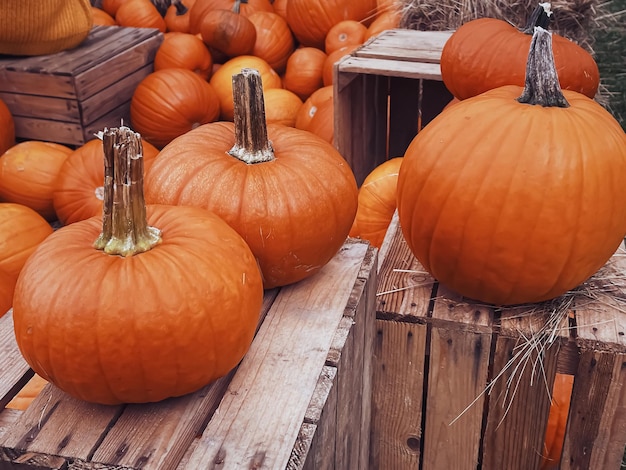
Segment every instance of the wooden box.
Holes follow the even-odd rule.
[[[335,257],[317,275],[290,286],[266,291],[263,319],[250,350],[234,372],[193,394],[152,404],[113,406],[95,405],[73,399],[49,383],[24,412],[4,407],[32,374],[20,355],[14,340],[11,312],[0,319],[0,468],[51,469],[218,469],[368,469],[371,387],[371,363],[373,342],[377,252],[366,243],[349,240]]]
[[[398,29],[383,32],[370,40],[350,55],[343,58],[335,65],[334,73],[335,145],[353,169],[359,186],[371,170],[388,159],[402,155],[419,130],[434,118],[453,97],[442,82],[439,64],[441,51],[451,32],[429,32]]]
[[[115,26],[95,26],[83,43],[74,49],[49,55],[29,57],[0,56],[0,96],[14,116],[17,140],[40,140],[78,146],[93,138],[94,134],[106,127],[119,126],[121,121],[130,123],[130,101],[136,87],[143,78],[153,71],[154,56],[164,36],[156,29],[119,27]]]
[[[619,470],[626,443],[626,253],[622,247],[587,287],[551,302],[516,307],[496,308],[463,298],[433,280],[411,253],[395,216],[379,254],[379,277],[373,369],[371,469],[471,470],[532,470],[540,468],[544,436],[550,404],[549,394],[556,372],[574,375],[574,385],[560,469]],[[530,347],[530,337],[541,340],[542,346]],[[559,319],[553,326],[546,327],[548,318]],[[539,348],[544,351],[540,362],[536,360]],[[557,316],[550,311],[565,313]]]

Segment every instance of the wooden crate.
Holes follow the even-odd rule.
[[[122,119],[125,123],[130,123],[130,100],[135,89],[141,80],[153,70],[153,59],[164,36],[157,29],[119,27],[115,26],[95,26],[82,44],[77,48],[49,55],[29,57],[0,56],[0,98],[4,101],[14,117],[17,139],[22,140],[42,140],[78,146],[93,138],[94,134],[106,127],[119,126]]]
[[[532,362],[537,356],[533,354],[525,370],[504,366],[519,350],[515,346],[529,343],[523,339],[537,333],[544,324],[549,310],[545,304],[495,309],[461,297],[433,280],[411,253],[395,216],[379,254],[379,277],[373,369],[371,469],[473,470],[480,469],[534,470],[539,468],[550,402],[548,394],[557,371],[574,375],[574,387],[561,469],[619,470],[626,443],[626,253],[622,247],[605,267],[614,278],[611,296],[604,287],[597,290],[595,301],[579,296],[573,307],[573,316],[564,321],[543,358],[544,369],[532,377]],[[505,401],[502,395],[508,389],[515,392],[513,399]],[[490,394],[484,393],[489,383],[495,384]]]
[[[193,394],[152,404],[116,406],[99,406],[76,400],[49,384],[25,412],[3,408],[32,374],[18,352],[13,335],[11,313],[0,318],[0,426],[0,468],[52,469],[197,469],[212,468],[229,469],[256,468],[279,469],[366,469],[368,464],[370,425],[371,379],[377,253],[365,243],[349,240],[335,257],[315,276],[290,286],[266,291],[263,311],[265,315],[250,349],[236,371]]]
[[[439,64],[442,48],[452,32],[429,32],[398,29],[383,32],[363,45],[350,55],[343,58],[335,65],[334,73],[335,131],[335,145],[353,169],[359,186],[371,170],[389,158],[403,155],[406,149],[419,130],[434,118],[453,97],[442,82]]]

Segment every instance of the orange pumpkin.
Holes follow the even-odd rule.
[[[283,88],[271,88],[264,92],[266,118],[267,124],[280,124],[292,127],[295,127],[296,117],[303,104],[299,97],[290,91]]]
[[[39,244],[54,231],[51,226],[39,213],[23,205],[11,203],[0,203],[0,270],[8,274],[15,282],[26,260]]]
[[[40,394],[42,390],[48,383],[47,381],[37,374],[35,374],[20,391],[12,399],[6,406],[6,408],[21,410],[26,410],[35,398]]]
[[[103,10],[110,15],[110,16],[115,17],[117,11],[121,4],[126,2],[128,0],[102,0],[101,6],[102,10]]]
[[[275,14],[276,13],[286,20],[286,18],[287,12],[286,14],[288,0],[274,0],[272,3]]]
[[[168,7],[164,19],[166,25],[167,31],[174,32],[191,33],[189,22],[190,22],[190,8],[192,7],[196,0],[177,0]]]
[[[165,34],[163,41],[157,50],[154,60],[154,69],[155,71],[167,68],[182,68],[190,70],[196,73],[205,80],[209,79],[213,66],[213,59],[210,52],[201,39],[194,35],[186,33],[181,33],[171,32]]]
[[[302,100],[306,100],[312,93],[323,86],[323,68],[327,55],[324,51],[314,47],[303,47],[295,50],[288,59],[283,80],[284,87],[299,96]]]
[[[242,69],[247,68],[258,70],[261,75],[264,89],[275,88],[282,88],[282,83],[281,78],[269,65],[266,61],[259,57],[248,55],[231,58],[212,74],[210,81],[219,98],[221,113],[220,118],[224,120],[232,121],[234,114],[232,83],[232,79],[233,75],[240,73]]]
[[[334,100],[326,100],[320,104],[312,118],[307,128],[308,131],[316,135],[331,144],[334,144]]]
[[[131,100],[130,111],[132,126],[142,135],[144,139],[158,148],[162,147],[178,136],[200,125],[217,120],[220,113],[220,106],[219,99],[212,85],[190,70],[179,68],[169,68],[156,71],[145,77],[139,84],[135,90]]]
[[[316,47],[323,50],[326,36],[331,27],[343,20],[350,20],[363,21],[367,24],[375,16],[377,5],[376,0],[327,0],[323,2],[316,0],[289,0],[287,7],[287,21],[296,37],[301,45]]]
[[[343,20],[331,27],[325,38],[325,44],[324,48],[327,55],[348,45],[359,45],[363,44],[368,29],[365,25],[358,21],[352,20]]]
[[[154,4],[149,0],[126,0],[119,5],[115,14],[115,20],[119,25],[128,27],[145,28],[155,28],[162,32],[166,32],[166,26],[165,21]]]
[[[260,11],[252,13],[248,17],[253,24],[256,30],[256,41],[253,48],[252,55],[263,58],[276,72],[280,74],[284,72],[286,65],[288,59],[294,50],[295,46],[294,38],[286,21],[276,13]]]
[[[10,111],[4,102],[0,98],[0,156],[7,150],[15,144],[15,130],[13,117]]]
[[[403,159],[402,157],[396,157],[386,161],[379,165],[367,175],[359,190],[357,213],[349,236],[361,238],[368,241],[374,246],[380,248],[382,244],[396,208],[396,194],[398,173]]]
[[[221,53],[228,57],[233,57],[252,53],[256,39],[256,30],[253,23],[239,12],[238,2],[236,2],[236,9],[232,10],[220,9],[210,10],[206,12],[200,24],[200,33],[203,41],[208,47]]]
[[[381,12],[368,27],[364,37],[364,42],[373,37],[378,35],[382,32],[388,30],[399,28],[402,15],[402,9],[396,6],[395,7],[386,9]]]
[[[25,141],[17,144],[5,152],[0,158],[0,200],[26,205],[39,213],[45,218],[50,221],[56,218],[52,200],[55,180],[64,161],[72,151],[69,147],[56,143],[36,141]]]
[[[113,26],[118,25],[114,18],[101,8],[92,7],[92,11],[93,23],[94,26],[98,25],[107,26]]]
[[[343,57],[350,54],[357,49],[361,45],[357,44],[350,44],[334,51],[332,53],[328,54],[324,62],[322,70],[322,77],[323,85],[328,86],[333,84],[334,76],[334,69],[335,63],[339,61]]]
[[[243,236],[258,260],[266,288],[294,283],[315,274],[337,253],[349,232],[356,210],[357,187],[351,169],[334,147],[311,133],[280,125],[265,126],[260,79],[248,96],[239,89],[234,93],[238,100],[251,95],[254,104],[239,104],[235,117],[234,122],[217,122],[202,126],[178,138],[163,149],[146,177],[146,200],[153,203],[198,206],[214,211]],[[256,70],[237,74],[235,79],[257,77]]]
[[[194,34],[200,33],[203,19],[207,12],[218,9],[227,10],[232,10],[238,0],[195,0],[195,1],[189,12],[190,16],[190,32]],[[264,11],[273,12],[274,10],[270,0],[249,0],[245,3],[239,2],[239,11],[243,16],[247,16],[256,11]]]
[[[96,216],[102,217],[104,190],[104,179],[105,175],[103,145],[99,139],[94,139],[79,147],[66,159],[61,168],[55,183],[53,195],[53,203],[55,211],[60,222],[65,225]],[[148,142],[143,141],[144,168],[147,172],[158,154],[158,149]]]
[[[11,308],[12,304],[13,294],[16,281],[16,277],[1,269],[0,270],[0,318]]]
[[[250,347],[259,319],[263,298],[262,282],[255,258],[242,238],[218,216],[206,210],[192,207],[146,206],[144,202],[139,137],[126,128],[105,130],[104,141],[107,164],[117,182],[107,178],[107,216],[100,219],[95,217],[60,228],[39,245],[23,267],[15,289],[13,311],[15,338],[25,360],[38,375],[78,399],[105,404],[153,402],[193,392],[231,371],[240,361]]]
[[[334,90],[332,85],[316,89],[306,100],[301,108],[300,108],[296,117],[295,127],[304,130],[308,130],[312,119],[323,102],[330,100],[332,101],[334,97]]]
[[[557,372],[553,386],[552,398],[544,442],[544,450],[542,456],[541,470],[554,470],[558,469],[561,458],[570,405],[574,379],[573,375],[558,373]]]

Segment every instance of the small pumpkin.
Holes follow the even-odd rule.
[[[164,20],[166,25],[167,31],[174,32],[191,33],[189,22],[190,22],[190,9],[196,1],[194,0],[174,0],[167,10],[164,16]]]
[[[397,181],[400,167],[402,163],[403,157],[394,157],[379,165],[367,175],[359,189],[357,213],[349,236],[361,238],[368,241],[377,248],[381,247],[396,208]]]
[[[107,13],[114,18],[116,14],[118,9],[126,0],[102,0],[101,5],[102,10],[103,10]]]
[[[286,65],[288,59],[294,50],[295,46],[295,41],[289,26],[284,18],[275,13],[262,11],[249,14],[248,18],[254,25],[256,32],[256,40],[251,54],[262,58],[279,74],[284,72]]]
[[[275,88],[282,88],[282,82],[280,77],[272,67],[262,58],[250,55],[245,55],[232,58],[219,67],[213,74],[210,81],[219,98],[221,114],[220,115],[221,120],[233,121],[234,115],[232,80],[233,75],[240,73],[242,69],[249,68],[258,70],[261,75],[264,89]]]
[[[56,216],[53,205],[53,199],[54,183],[65,160],[72,151],[69,147],[56,143],[30,140],[18,143],[5,152],[0,158],[0,200],[26,205],[39,213],[49,221],[55,220]]]
[[[323,81],[323,69],[327,54],[323,51],[314,47],[300,47],[293,52],[288,59],[283,80],[284,87],[298,95],[302,100],[306,100],[314,91],[324,86]]]
[[[326,100],[320,104],[307,127],[307,131],[311,132],[329,143],[334,144],[334,100]]]
[[[166,32],[167,28],[164,20],[157,8],[150,0],[126,0],[117,7],[115,14],[115,19],[118,24],[125,27],[146,28],[155,28],[162,32]]]
[[[215,50],[229,57],[251,54],[253,50],[256,40],[256,30],[253,23],[246,17],[240,14],[240,0],[236,0],[233,9],[214,9],[206,12],[200,24],[200,33],[202,40],[210,49]]]
[[[334,89],[332,85],[316,89],[306,100],[301,108],[300,108],[296,117],[295,127],[304,130],[309,130],[310,124],[318,109],[324,102],[329,100],[332,101],[334,97]]]
[[[323,86],[329,86],[333,84],[334,76],[334,69],[335,65],[342,57],[351,55],[354,51],[360,47],[360,44],[351,44],[342,47],[328,54],[324,62],[322,69],[322,76]]]
[[[115,26],[118,24],[112,16],[107,13],[107,12],[100,8],[94,7],[92,5],[92,11],[93,25],[111,26]]]
[[[10,111],[4,102],[0,98],[0,156],[15,144],[15,130],[13,117]]]
[[[363,44],[368,28],[361,22],[353,20],[343,20],[332,26],[325,37],[325,44],[324,49],[327,55],[348,45],[359,45]]]
[[[157,50],[154,60],[154,72],[166,68],[182,68],[190,70],[197,74],[205,80],[209,80],[213,67],[213,59],[209,50],[205,45],[200,38],[195,35],[184,33],[169,32],[165,34],[163,41]]]
[[[142,151],[140,137],[128,128],[106,129],[102,138],[106,160],[105,208],[102,219],[95,217],[60,228],[39,245],[23,267],[15,289],[13,311],[15,338],[25,360],[38,375],[78,399],[104,404],[153,402],[193,392],[226,374],[237,365],[250,347],[259,319],[263,298],[262,282],[256,261],[249,248],[239,235],[214,213],[194,207],[146,206],[143,197]]]
[[[533,31],[535,25],[547,27],[552,13],[549,8],[549,3],[540,3],[529,18],[529,24],[524,30],[520,30],[504,20],[489,18],[481,18],[469,21],[458,28],[447,41],[442,50],[440,63],[442,80],[450,92],[459,99],[465,99],[491,89],[510,84],[524,86],[526,61]],[[560,83],[562,89],[577,91],[591,98],[595,97],[599,84],[599,69],[592,55],[572,41],[557,34],[552,35],[554,60]]]
[[[551,51],[551,33],[537,26],[531,45],[525,89],[515,85],[504,86],[461,101],[443,112],[419,132],[406,151],[398,179],[398,212],[403,234],[414,255],[435,278],[466,297],[484,302],[503,305],[542,301],[556,297],[577,286],[598,270],[614,253],[626,234],[626,149],[626,135],[614,117],[595,101],[578,92],[560,89]]]
[[[264,97],[266,116],[266,120],[268,124],[280,124],[295,128],[296,118],[299,111],[303,104],[299,97],[292,92],[283,88],[269,88],[264,93]]]
[[[39,244],[53,232],[51,225],[39,214],[31,208],[20,204],[8,203],[0,203],[0,270],[8,274],[11,278],[15,282],[26,260]]]
[[[71,153],[62,165],[54,185],[53,200],[54,209],[61,224],[66,225],[95,216],[102,217],[104,194],[104,156],[102,142],[96,138],[84,144]],[[160,151],[146,140],[142,144],[143,151],[144,168],[147,172]]]
[[[161,151],[146,178],[146,200],[153,203],[196,206],[214,211],[241,234],[257,258],[266,288],[292,284],[315,274],[335,255],[345,241],[356,212],[357,196],[356,181],[349,166],[333,146],[311,133],[280,125],[265,125],[262,86],[259,72],[247,69],[234,76],[236,108],[234,122],[216,122],[199,127],[173,141]]]
[[[237,0],[195,0],[189,11],[190,18],[189,23],[191,34],[200,34],[202,21],[207,12],[218,9],[227,10],[232,10]],[[243,16],[247,16],[256,11],[264,11],[273,12],[274,10],[270,0],[248,0],[245,2],[240,2],[239,11]]]
[[[383,10],[379,10],[379,14],[369,26],[364,38],[364,42],[373,37],[377,36],[384,31],[394,29],[400,28],[400,23],[402,16],[402,10],[398,5],[402,4],[399,2],[395,3]]]
[[[217,120],[220,114],[220,103],[218,95],[211,84],[190,70],[179,68],[166,68],[154,72],[145,77],[136,88],[131,99],[130,112],[132,126],[149,142],[158,148],[161,148],[178,136],[200,125]]]

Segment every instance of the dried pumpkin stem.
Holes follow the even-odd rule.
[[[171,4],[175,6],[176,12],[176,16],[181,16],[185,14],[189,11],[188,9],[181,0],[174,0]]]
[[[264,100],[261,75],[254,69],[242,69],[240,73],[234,75],[232,80],[233,88],[235,139],[235,144],[229,152],[230,155],[250,164],[274,160],[274,154],[271,144],[268,139],[264,105]]]
[[[93,246],[109,254],[128,256],[146,251],[161,242],[160,231],[153,227],[148,226],[147,220],[145,199],[143,191],[143,152],[140,135],[123,126],[119,128],[105,129],[102,135],[105,165],[103,216],[103,230]]]
[[[540,27],[535,27],[535,31],[532,38],[527,62],[525,83],[525,87],[518,101],[523,103],[548,107],[569,107],[569,104],[563,94],[560,86],[553,55],[552,46],[552,36],[550,32]]]
[[[523,31],[524,33],[532,35],[536,26],[543,27],[541,28],[547,29],[549,25],[552,18],[551,3],[539,3],[533,11],[529,17],[527,24]]]

